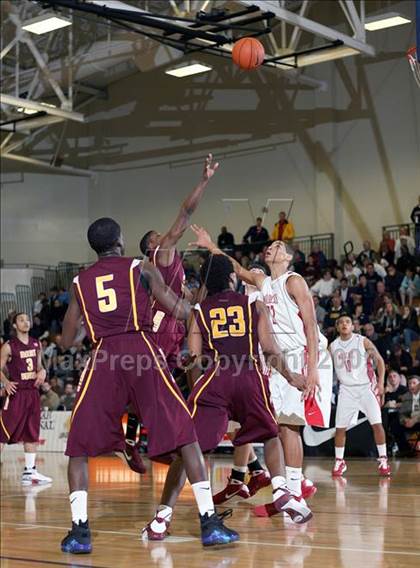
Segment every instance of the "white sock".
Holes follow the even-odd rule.
[[[377,448],[379,457],[387,457],[387,449],[386,444],[377,444]]]
[[[171,521],[172,516],[173,512],[173,508],[170,507],[165,505],[159,505],[156,515],[158,518],[163,519],[169,522]]]
[[[282,476],[278,475],[271,478],[271,482],[273,490],[273,502],[282,494],[285,488],[286,484],[286,479]]]
[[[211,490],[209,481],[201,481],[191,485],[199,510],[200,515],[203,515],[207,513],[210,517],[215,511]]]
[[[24,453],[25,459],[25,469],[27,469],[31,470],[35,468],[36,453],[30,453],[26,452]]]
[[[231,469],[242,473],[246,473],[248,468],[246,467],[248,466],[239,466],[233,465]]]
[[[340,460],[344,459],[344,453],[345,449],[343,445],[343,447],[337,447],[336,445],[335,450],[335,455],[336,459],[340,459]]]
[[[288,488],[294,495],[301,496],[302,468],[297,468],[286,466],[286,483]]]
[[[80,520],[82,522],[87,522],[87,491],[81,490],[70,493],[69,497],[71,508],[72,517],[72,521],[78,524]]]

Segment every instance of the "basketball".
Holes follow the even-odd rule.
[[[245,37],[240,39],[234,43],[232,54],[233,62],[241,68],[248,70],[257,68],[263,63],[265,55],[264,47],[258,39],[249,37]]]

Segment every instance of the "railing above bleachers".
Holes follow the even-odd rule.
[[[401,228],[402,229],[406,229],[411,237],[415,238],[415,227],[414,223],[404,223],[402,224],[388,225],[382,227],[382,234],[388,233],[391,238],[395,240],[399,238]]]

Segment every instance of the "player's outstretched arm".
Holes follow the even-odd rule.
[[[318,366],[319,334],[314,305],[311,293],[304,279],[298,275],[288,278],[286,286],[289,294],[295,301],[299,309],[304,326],[307,341],[308,357],[307,385],[305,391],[305,398],[311,398],[315,396],[317,389],[320,389]]]
[[[293,386],[299,390],[303,391],[306,386],[306,376],[291,372],[287,365],[285,358],[278,345],[275,338],[268,309],[264,303],[258,300],[256,303],[256,307],[258,314],[258,338],[265,357],[267,364],[273,367]]]
[[[188,319],[191,309],[191,305],[186,301],[176,296],[174,292],[169,287],[165,285],[162,275],[150,262],[145,261],[140,265],[141,275],[147,280],[153,296],[171,315],[177,319],[185,320]]]
[[[9,396],[13,395],[16,391],[17,387],[17,383],[9,380],[4,373],[6,366],[8,361],[11,356],[11,350],[10,346],[7,341],[1,348],[0,355],[0,381],[4,386],[6,392]]]
[[[221,254],[227,256],[232,262],[235,273],[242,281],[255,286],[259,289],[261,289],[262,284],[267,275],[264,274],[252,272],[243,268],[241,264],[218,248],[216,244],[211,239],[210,235],[203,227],[193,224],[191,228],[198,238],[195,242],[189,243],[189,246],[195,246],[207,249],[212,254]]]
[[[364,346],[368,356],[375,362],[377,368],[378,380],[378,393],[382,398],[384,394],[385,363],[384,360],[377,349],[375,345],[368,338],[364,338]]]
[[[175,250],[174,249],[176,245],[189,225],[191,216],[195,211],[201,199],[207,185],[210,180],[219,167],[219,163],[213,161],[213,157],[210,153],[206,158],[202,175],[200,182],[186,198],[183,202],[176,218],[172,226],[161,238],[160,243],[160,247],[157,254],[160,266],[170,266],[173,262]]]
[[[71,299],[64,318],[62,332],[62,345],[66,350],[73,345],[77,336],[81,322],[81,315],[80,308],[75,295],[74,290],[74,284],[71,290]]]
[[[188,346],[189,352],[191,357],[194,362],[190,372],[191,387],[193,386],[199,377],[202,373],[202,369],[198,363],[200,361],[202,353],[202,339],[201,332],[196,319],[193,314],[190,326],[188,336]]]

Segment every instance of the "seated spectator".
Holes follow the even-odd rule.
[[[60,303],[62,305],[66,307],[68,306],[70,301],[70,297],[69,292],[64,288],[62,286],[59,290],[58,300]]]
[[[374,294],[371,289],[369,285],[367,280],[366,275],[362,274],[359,278],[359,285],[353,289],[352,294],[353,300],[355,304],[361,302],[363,305],[363,312],[368,316],[372,313],[373,309],[374,298]]]
[[[311,255],[313,256],[315,265],[317,269],[321,271],[327,267],[327,260],[325,255],[321,249],[319,244],[315,244],[312,246]]]
[[[401,254],[397,261],[396,266],[398,271],[404,274],[408,268],[414,270],[416,265],[414,256],[410,253],[407,246],[403,245],[401,247]]]
[[[63,395],[63,390],[62,381],[59,380],[56,376],[52,376],[49,380],[50,385],[52,390],[60,397]]]
[[[382,277],[376,272],[373,262],[368,262],[366,268],[366,273],[365,273],[368,285],[370,288],[372,292],[372,294],[375,294],[378,282],[382,282]]]
[[[51,411],[58,409],[60,402],[58,395],[52,390],[51,386],[48,382],[44,382],[41,386],[41,392],[42,390],[41,399],[41,408],[46,408]]]
[[[420,293],[420,279],[419,275],[414,273],[414,272],[411,268],[407,268],[406,272],[401,284],[400,290],[401,302],[404,307],[408,298],[408,305],[412,307],[414,298],[419,297]]]
[[[61,396],[60,401],[60,406],[62,406],[64,410],[65,410],[69,411],[73,409],[74,403],[76,396],[73,385],[71,383],[67,383],[64,390],[64,394]]]
[[[377,282],[376,287],[376,292],[374,301],[373,306],[373,315],[375,320],[378,317],[379,311],[384,308],[385,301],[385,297],[389,297],[385,291],[385,284],[382,280]]]
[[[312,294],[319,296],[321,305],[325,306],[327,302],[332,295],[336,287],[336,281],[332,277],[331,271],[327,269],[324,272],[322,278],[311,287]]]
[[[47,301],[47,297],[45,293],[46,292],[42,292],[38,295],[38,299],[34,302],[33,309],[33,314],[36,315],[40,314],[43,308],[45,300],[46,301]]]
[[[411,370],[413,365],[413,361],[411,355],[408,351],[402,349],[401,344],[394,344],[393,351],[390,357],[389,362],[390,367],[400,373],[407,374]]]
[[[348,284],[348,279],[344,276],[340,281],[340,285],[338,289],[340,293],[342,302],[347,313],[353,313],[353,300],[351,296],[351,291]]]
[[[326,314],[326,310],[320,305],[319,300],[319,296],[315,295],[313,297],[314,307],[315,305],[315,311],[317,322],[321,329],[322,330],[324,326],[324,321]]]
[[[399,297],[399,291],[404,277],[401,273],[397,271],[396,267],[393,265],[391,265],[386,269],[387,275],[385,278],[385,283],[386,291],[390,293],[395,299]]]
[[[389,297],[384,299],[385,304],[383,310],[379,312],[380,316],[378,322],[378,329],[379,333],[385,334],[392,341],[398,341],[401,330],[401,317],[395,304],[393,304]]]
[[[341,282],[342,278],[344,278],[344,273],[341,267],[337,266],[338,267],[335,267],[333,271],[333,275],[335,279],[337,282]]]
[[[303,275],[305,268],[305,260],[306,262],[305,254],[299,249],[299,245],[298,243],[294,243],[290,246],[292,246],[293,252],[293,257],[292,262],[294,269],[294,271],[302,275]]]
[[[362,334],[363,329],[359,319],[355,318],[357,319],[353,319],[353,332],[358,334]]]
[[[306,265],[305,264],[304,274],[303,274],[307,282],[309,287],[311,287],[318,280],[320,276],[320,272],[318,268],[315,263],[315,258],[311,253],[308,257]]]
[[[256,225],[251,226],[246,233],[243,238],[243,243],[254,245],[252,249],[256,252],[259,252],[262,248],[262,244],[266,243],[269,239],[269,234],[266,228],[262,226],[262,217],[257,217],[256,221]]]
[[[379,249],[379,258],[384,259],[390,264],[394,264],[395,254],[395,240],[391,238],[390,234],[388,232],[384,232],[382,241],[380,242]]]
[[[331,307],[326,316],[324,320],[324,329],[327,336],[330,340],[334,337],[335,333],[335,329],[336,321],[340,316],[346,313],[345,309],[343,305],[340,293],[338,291],[334,293],[331,302]]]
[[[365,313],[363,304],[358,302],[354,304],[354,308],[353,317],[359,321],[361,326],[362,324],[363,326],[369,322],[369,316]]]
[[[408,442],[409,435],[420,431],[420,379],[416,374],[408,378],[408,392],[401,397],[401,405],[398,410],[399,414],[399,422],[395,424],[392,430],[394,436],[397,442],[399,449],[399,456],[415,455],[415,449],[411,448]]]
[[[279,213],[279,221],[275,225],[271,237],[273,241],[280,240],[285,242],[289,242],[294,239],[295,234],[295,230],[293,225],[291,221],[286,218],[286,213],[283,211]]]
[[[363,246],[362,250],[358,256],[357,259],[358,264],[363,265],[365,259],[366,259],[371,262],[375,261],[376,255],[373,249],[372,249],[370,241],[366,240],[365,239],[362,246]]]
[[[416,341],[419,337],[420,330],[418,323],[418,318],[416,310],[409,306],[404,306],[403,309],[401,321],[401,329],[403,336],[404,341],[404,345],[407,350],[410,350],[412,342]]]
[[[409,236],[409,232],[407,227],[402,227],[399,233],[399,237],[396,241],[395,248],[395,258],[397,262],[403,254],[404,247],[408,252],[409,255],[414,255],[415,251],[415,243],[413,237]]]
[[[11,337],[11,333],[13,329],[13,321],[15,314],[16,316],[16,311],[12,309],[8,311],[8,314],[7,318],[3,321],[3,337],[4,341],[9,341]]]
[[[233,252],[234,248],[234,237],[232,233],[228,232],[226,225],[221,227],[221,232],[218,237],[217,240],[217,244],[220,249],[224,251],[228,250]]]
[[[356,286],[359,280],[359,278],[362,273],[361,269],[356,265],[353,265],[351,261],[347,260],[344,264],[344,275],[348,280],[349,284],[351,287]]]
[[[391,370],[388,375],[386,383],[385,392],[385,402],[384,406],[387,408],[398,408],[401,404],[401,397],[408,391],[407,387],[401,384],[401,376],[396,370]]]
[[[41,322],[41,320],[39,316],[38,315],[34,315],[33,320],[33,324],[31,329],[29,333],[30,336],[36,339],[39,339],[47,330],[47,326]]]

